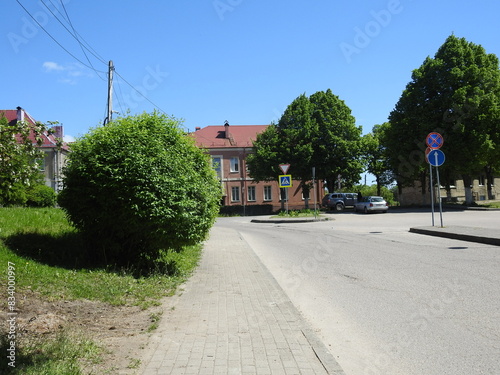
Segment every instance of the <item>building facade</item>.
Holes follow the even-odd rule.
[[[415,181],[414,186],[404,187],[398,199],[401,205],[405,206],[414,205],[427,205],[431,204],[430,186],[428,185],[424,187],[425,194],[422,194],[422,189],[420,181]],[[442,185],[440,189],[440,194],[443,202],[463,203],[466,199],[465,194],[465,188],[462,180],[456,180],[454,185],[452,185],[449,194]],[[486,183],[486,178],[484,175],[480,175],[475,179],[474,179],[471,187],[473,200],[477,203],[486,203],[488,200],[488,193]],[[498,200],[500,196],[500,178],[495,177],[492,186],[492,190],[493,200]],[[436,190],[435,188],[434,197],[438,196],[437,188]]]
[[[289,209],[302,209],[305,205],[299,180],[293,180],[291,188],[280,189],[277,175],[275,181],[259,182],[252,179],[246,164],[246,157],[253,152],[253,144],[258,134],[264,131],[268,125],[229,125],[226,121],[225,125],[217,126],[209,126],[202,128],[197,128],[192,134],[198,147],[206,149],[211,156],[214,168],[222,185],[223,195],[221,206],[240,206],[271,205],[274,212],[278,210],[283,206]],[[314,204],[313,196],[314,192],[311,192],[311,198],[308,205],[312,208]],[[317,195],[319,201],[323,196]]]
[[[47,132],[41,135],[41,144],[38,145],[33,134],[31,134],[32,141],[44,152],[44,156],[43,160],[39,160],[40,170],[44,177],[45,184],[58,192],[62,189],[62,171],[69,149],[67,145],[63,143],[61,147],[60,142],[64,137],[63,130],[63,126],[59,125],[52,128],[54,133],[50,134]],[[14,125],[18,122],[25,122],[30,125],[35,125],[36,122],[21,106],[14,110],[0,110],[0,118],[3,114],[8,121],[10,125]]]

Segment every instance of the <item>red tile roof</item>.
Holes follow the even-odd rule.
[[[57,147],[57,140],[55,134],[49,134],[45,132],[41,135],[42,143],[39,147],[44,148],[53,148]],[[10,125],[15,125],[17,122],[18,110],[0,110],[0,119],[3,115],[8,120]],[[24,120],[29,124],[35,125],[36,121],[23,109],[20,110],[24,112]],[[30,138],[33,143],[37,143],[33,132],[30,133]],[[63,150],[68,150],[68,146],[64,143],[62,147]]]
[[[212,126],[208,126],[191,133],[195,139],[196,144],[200,147],[207,148],[228,148],[249,147],[253,147],[253,143],[259,133],[263,132],[269,125],[228,125],[229,134],[229,138],[226,137],[225,126],[223,125],[214,125]]]
[[[17,113],[19,112],[16,109],[12,110],[0,110],[0,118],[3,113],[5,117],[6,117],[9,122],[9,124],[13,125],[17,123]],[[36,122],[27,112],[23,110],[25,118],[25,121],[34,125]]]

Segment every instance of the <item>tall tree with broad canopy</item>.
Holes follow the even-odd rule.
[[[363,168],[360,158],[361,152],[361,128],[355,126],[355,120],[346,104],[329,89],[325,92],[319,91],[309,97],[303,94],[296,98],[287,108],[277,124],[271,124],[263,133],[259,134],[254,144],[255,153],[249,156],[247,162],[252,177],[259,181],[267,181],[276,179],[279,174],[279,164],[286,163],[291,165],[289,172],[295,180],[300,178],[304,196],[308,198],[312,176],[312,167],[316,169],[316,178],[326,180],[330,191],[334,191],[334,187],[339,174],[345,186],[352,186],[358,181]]]
[[[381,196],[382,187],[391,184],[394,180],[394,176],[387,159],[386,147],[384,145],[384,140],[385,130],[390,126],[387,122],[383,124],[374,126],[371,133],[366,134],[363,138],[363,142],[364,158],[367,172],[375,176],[377,191],[377,195]]]
[[[413,71],[412,78],[389,117],[390,123],[387,136],[387,147],[390,152],[392,165],[399,183],[408,185],[417,179],[422,181],[423,191],[429,168],[424,157],[426,136],[431,132],[438,132],[443,135],[444,143],[442,150],[446,156],[446,162],[440,169],[447,185],[454,178],[461,176],[466,190],[466,202],[470,204],[473,200],[471,188],[472,176],[486,170],[491,172],[499,169],[500,163],[500,75],[498,58],[493,54],[487,54],[482,46],[471,43],[465,39],[451,35],[439,49],[433,58],[427,57],[421,67]]]
[[[327,186],[330,192],[334,191],[336,182],[340,177],[343,187],[351,188],[359,182],[360,176],[363,171],[362,154],[362,126],[356,126],[354,117],[351,113],[351,109],[337,96],[329,89],[325,92],[319,91],[309,97],[314,108],[313,119],[318,125],[318,132],[315,137],[314,142],[315,156],[314,163],[317,167],[317,177],[327,181]]]

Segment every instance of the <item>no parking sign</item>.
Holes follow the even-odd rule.
[[[437,149],[441,148],[444,142],[442,135],[436,132],[430,132],[426,138],[426,143],[429,148],[433,149]]]

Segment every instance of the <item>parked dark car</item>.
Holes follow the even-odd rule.
[[[380,212],[387,213],[389,206],[383,197],[377,196],[368,196],[363,198],[361,202],[356,203],[354,210],[357,212],[362,212],[366,213],[373,212]]]
[[[329,193],[323,197],[322,206],[336,211],[342,211],[348,207],[354,207],[357,202],[358,195],[355,193]]]

